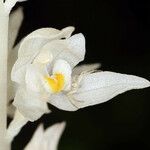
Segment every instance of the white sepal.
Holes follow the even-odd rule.
[[[34,121],[40,118],[43,114],[51,112],[49,111],[51,110],[49,110],[46,102],[45,101],[46,98],[42,96],[37,93],[33,92],[30,91],[25,89],[24,87],[20,87],[17,92],[13,103],[14,105],[22,115],[30,121]]]
[[[131,75],[129,75],[117,73],[105,71],[106,72],[98,72],[90,74],[88,73],[84,75],[83,73],[81,78],[80,79],[80,82],[73,83],[75,84],[74,88],[68,93],[61,93],[56,95],[52,95],[50,99],[49,98],[49,103],[60,109],[70,111],[74,111],[79,109],[85,107],[102,103],[107,101],[120,94],[133,89],[140,89],[145,88],[150,86],[150,82],[147,80],[143,78]]]
[[[25,148],[24,150],[34,150],[32,149],[39,150],[57,150],[59,141],[62,134],[64,130],[65,126],[65,122],[61,122],[63,123],[59,123],[55,124],[52,126],[48,128],[44,131],[43,126],[41,125],[38,127],[33,136],[31,140]]]
[[[74,95],[74,98],[77,100],[82,102],[78,103],[77,102],[77,107],[80,108],[82,108],[88,106],[102,103],[107,101],[120,94],[125,92],[129,90],[136,89],[140,89],[145,88],[150,86],[150,82],[147,80],[143,78],[131,75],[129,75],[111,72],[105,71],[104,72],[100,72],[89,74],[83,77],[79,87],[80,87]]]

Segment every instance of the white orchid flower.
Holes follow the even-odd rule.
[[[39,150],[57,150],[58,145],[59,141],[60,138],[63,132],[65,127],[65,123],[63,122],[64,123],[59,123],[55,124],[52,126],[48,128],[44,131],[43,126],[41,125],[38,127],[33,136],[31,140],[25,148],[24,150],[34,150],[32,149]]]
[[[94,71],[99,66],[96,64],[88,66],[84,65],[83,67],[75,67],[78,63],[84,60],[85,52],[85,39],[82,33],[71,36],[74,29],[73,27],[68,27],[61,30],[57,30],[52,28],[45,28],[37,30],[27,36],[23,41],[20,46],[18,53],[18,58],[12,70],[11,79],[19,85],[16,95],[14,99],[14,104],[23,116],[29,120],[33,121],[37,119],[43,115],[43,114],[48,112],[47,102],[55,106],[60,109],[68,111],[73,111],[89,106],[105,102],[111,99],[117,95],[129,90],[134,89],[138,89],[148,87],[150,86],[150,82],[145,79],[136,76],[117,73],[106,71]]]

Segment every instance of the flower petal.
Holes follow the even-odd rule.
[[[48,42],[55,40],[58,40],[62,38],[66,38],[70,37],[70,36],[74,30],[74,27],[67,27],[61,30],[59,30],[52,28],[42,28],[35,31],[34,31],[25,38],[22,42],[20,46],[20,48],[18,52],[18,56],[21,57],[23,57],[27,55],[27,56],[31,54],[32,53],[36,53],[36,52],[41,50],[40,48],[45,44]]]
[[[75,59],[77,59],[76,62],[72,62],[71,64],[75,64],[72,66],[75,66],[80,62],[84,60],[86,50],[85,49],[85,38],[83,34],[81,33],[77,34],[76,34],[72,36],[67,40],[66,39],[68,46],[68,47],[77,58]]]
[[[45,89],[43,85],[43,81],[42,81],[44,78],[44,76],[48,76],[49,75],[47,71],[46,66],[41,64],[32,64],[28,65],[26,70],[25,81],[26,87],[29,91],[30,90],[34,92],[37,92],[42,94],[43,92],[43,94],[46,93]]]
[[[42,48],[42,52],[44,50],[48,50],[52,53],[53,57],[53,60],[61,59],[65,60],[70,64],[72,68],[77,65],[77,64],[83,60],[84,60],[85,52],[85,40],[84,36],[80,33],[80,34],[73,35],[73,36],[65,40],[56,40],[48,43]]]
[[[30,94],[30,91],[26,91],[25,89],[20,87],[17,92],[13,103],[22,115],[30,121],[34,121],[40,118],[44,113],[48,113],[50,112],[46,103],[38,94],[31,92]]]
[[[105,71],[106,72],[101,72],[90,74],[84,77],[80,84],[79,89],[78,89],[76,94],[74,94],[74,98],[79,101],[81,101],[80,103],[76,103],[78,108],[82,108],[88,106],[97,104],[105,102],[120,94],[133,89],[138,89],[145,88],[150,86],[150,82],[147,80],[143,78],[131,75],[129,75],[117,73]]]
[[[42,47],[47,43],[53,40],[57,40],[63,38],[67,38],[70,36],[74,29],[73,27],[68,27],[63,29],[61,30],[62,31],[51,28],[45,28],[37,30],[28,35],[22,42],[19,49],[18,54],[18,59],[14,65],[13,69],[12,70],[11,77],[13,81],[20,83],[22,82],[22,79],[24,79],[25,69],[26,71],[26,65],[31,63],[41,50]]]
[[[27,66],[28,65],[32,62],[32,60],[28,60],[29,57],[25,56],[26,57],[18,58],[14,65],[12,69],[11,76],[11,80],[20,84],[23,83],[24,83],[25,77]]]
[[[36,58],[35,58],[33,62],[34,64],[38,63],[47,64],[52,62],[53,58],[52,53],[48,50],[44,50],[46,51],[40,51],[40,52]]]

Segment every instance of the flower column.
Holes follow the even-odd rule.
[[[6,135],[7,117],[7,64],[8,46],[8,27],[9,15],[4,7],[4,3],[0,0],[1,1],[0,4],[0,150],[7,150],[9,149],[9,145],[7,143],[5,139]]]

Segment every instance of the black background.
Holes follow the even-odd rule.
[[[27,0],[29,1],[16,5],[24,7],[24,13],[25,17],[21,28],[19,36],[17,41],[34,30],[43,27],[51,27],[61,29],[67,26],[71,25],[76,27],[76,33],[81,32],[85,35],[87,43],[86,44],[87,50],[85,63],[101,62],[102,66],[101,70],[106,70],[123,73],[132,74],[144,77],[150,80],[150,46],[149,42],[150,30],[150,2],[142,0],[141,1],[133,0],[86,0]],[[56,122],[65,121],[68,123],[59,145],[59,150],[130,150],[137,149],[146,150],[150,149],[150,125],[149,121],[150,117],[150,101],[149,103],[150,95],[150,89],[145,89],[143,90],[134,90],[118,96],[107,102],[106,103],[83,109],[76,112],[67,112],[59,110],[51,106],[50,107],[53,111],[53,113],[44,116],[36,122],[30,123],[24,127],[22,131],[13,143],[13,150],[21,150],[29,140],[37,126],[40,122],[44,122],[46,128]]]

